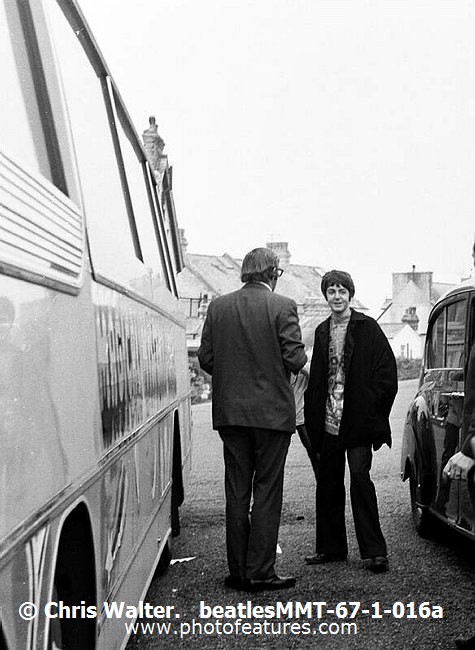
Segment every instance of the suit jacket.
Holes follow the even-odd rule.
[[[302,341],[295,301],[270,291],[266,286],[256,283],[247,283],[241,289],[214,299],[209,306],[202,333],[201,344],[198,354],[201,367],[212,376],[213,398],[213,428],[218,429],[225,426],[242,426],[263,428],[291,432],[295,431],[295,403],[290,381],[290,373],[300,371],[307,359]]]
[[[344,355],[345,373],[344,402],[339,438],[345,448],[367,445],[372,445],[376,450],[384,443],[391,445],[391,435],[389,421],[389,415],[397,390],[397,370],[394,355],[386,337],[375,320],[359,312],[352,310],[345,341]],[[328,391],[328,353],[330,316],[316,328],[308,386],[305,396],[305,422],[315,453],[320,451],[325,429],[324,421],[325,407]]]

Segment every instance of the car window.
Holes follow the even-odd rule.
[[[463,368],[465,359],[464,355],[467,305],[466,298],[453,302],[444,308],[440,312],[432,322],[429,330],[427,342],[427,355],[426,368]]]
[[[463,368],[465,359],[464,358],[465,329],[466,317],[467,301],[463,300],[452,304],[447,308],[447,328],[446,351],[445,366],[449,368]]]
[[[427,350],[428,354],[427,363],[427,368],[441,368],[444,364],[444,350],[445,328],[445,310],[443,310],[436,319],[432,326],[431,330],[429,334]]]

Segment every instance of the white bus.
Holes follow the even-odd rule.
[[[141,143],[113,80],[76,0],[0,0],[0,63],[2,94],[0,105],[0,650],[115,650],[127,644],[124,620],[105,616],[108,603],[118,601],[134,606],[144,596],[157,567],[169,561],[171,529],[178,530],[178,507],[182,500],[190,462],[190,398],[184,320],[179,310],[175,275],[183,268],[171,187],[171,172],[166,163],[157,173]],[[57,602],[63,607],[84,606],[76,617],[57,617]],[[84,617],[85,607],[92,607],[97,616]]]

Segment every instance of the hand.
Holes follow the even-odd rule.
[[[466,480],[468,472],[475,466],[475,460],[466,455],[461,452],[458,452],[450,458],[443,470],[445,476],[450,479],[462,479]]]

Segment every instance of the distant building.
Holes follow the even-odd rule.
[[[421,337],[411,326],[406,323],[382,323],[381,327],[389,342],[396,358],[415,359],[420,359],[423,351]]]
[[[411,358],[422,358],[430,311],[437,300],[454,285],[445,283],[433,282],[433,272],[417,272],[414,265],[411,272],[399,273],[393,273],[392,292],[392,297],[386,300],[382,308],[382,312],[376,319],[387,336],[396,357]]]
[[[181,246],[184,257],[185,266],[178,278],[179,292],[182,308],[187,317],[187,337],[190,354],[196,352],[200,344],[202,327],[208,304],[215,297],[238,289],[243,286],[240,279],[241,259],[237,259],[226,253],[220,256],[188,253],[185,232],[181,230]],[[279,257],[280,265],[284,270],[284,274],[279,278],[276,291],[281,294],[292,298],[297,302],[303,341],[307,347],[312,347],[315,327],[329,315],[330,311],[320,289],[321,279],[325,271],[317,266],[290,264],[291,256],[287,242],[269,242],[265,245],[274,250]],[[368,311],[358,300],[353,300],[354,306],[361,311]]]

